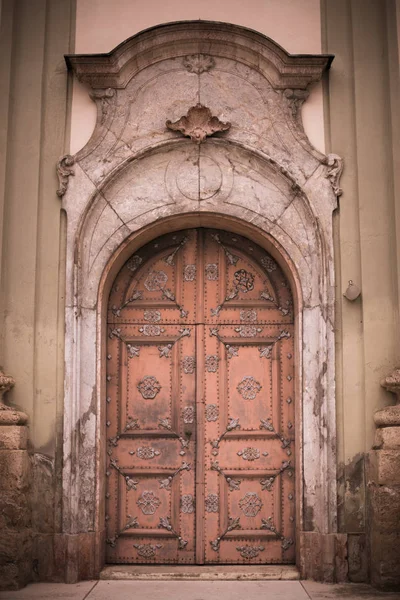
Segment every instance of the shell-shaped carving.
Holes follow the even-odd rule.
[[[219,120],[217,116],[212,116],[211,110],[209,108],[199,103],[195,106],[190,108],[185,116],[182,116],[178,121],[174,122],[167,120],[166,125],[170,130],[179,131],[184,135],[191,138],[194,141],[199,144],[205,140],[207,136],[210,136],[218,132],[226,131],[230,129],[231,125],[229,122],[225,123]]]

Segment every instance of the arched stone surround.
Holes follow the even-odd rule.
[[[332,57],[312,56],[292,56],[260,34],[235,26],[215,23],[199,22],[173,24],[154,28],[126,41],[109,55],[68,57],[68,62],[80,79],[92,85],[92,96],[98,106],[98,121],[91,141],[76,155],[59,161],[60,191],[67,216],[66,369],[64,424],[63,534],[79,536],[79,544],[69,552],[77,556],[77,577],[95,576],[102,564],[104,517],[103,490],[105,466],[104,379],[101,343],[105,336],[103,316],[111,283],[122,264],[138,247],[167,231],[200,226],[212,226],[240,233],[263,245],[286,270],[296,296],[297,362],[297,419],[298,563],[307,574],[306,538],[310,531],[323,536],[336,533],[336,453],[334,363],[334,274],[332,240],[332,212],[336,207],[341,163],[336,155],[324,156],[311,146],[302,129],[300,107],[308,95],[307,86],[320,78]],[[165,121],[178,119],[199,101],[210,108],[213,115],[231,123],[231,129],[198,145],[165,127]],[[203,71],[190,57],[206,55]]]

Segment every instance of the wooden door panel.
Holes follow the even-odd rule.
[[[255,244],[240,236],[216,230],[198,229],[166,235],[137,251],[122,268],[111,291],[108,314],[107,363],[107,561],[112,562],[141,563],[266,563],[293,562],[295,533],[294,462],[294,385],[293,304],[289,285],[277,262]]]
[[[109,327],[107,391],[108,428],[107,559],[111,562],[152,562],[193,563],[195,548],[194,524],[195,518],[195,390],[194,365],[195,332],[193,327],[163,325],[161,334],[153,337],[142,335],[140,325],[117,324]]]

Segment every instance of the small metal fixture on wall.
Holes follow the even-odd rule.
[[[354,301],[359,297],[361,293],[361,289],[355,284],[354,284],[352,280],[349,280],[347,289],[343,295],[344,297],[350,301]]]

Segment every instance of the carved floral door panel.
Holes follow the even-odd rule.
[[[107,381],[107,437],[108,441],[107,492],[107,558],[108,562],[209,563],[277,563],[294,561],[294,414],[293,309],[289,285],[277,263],[259,247],[240,236],[220,231],[198,229],[166,235],[143,248],[127,261],[117,278],[111,293],[108,316]]]

